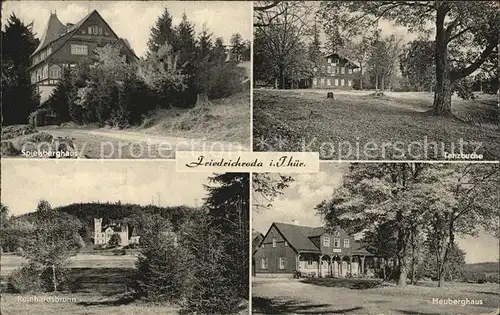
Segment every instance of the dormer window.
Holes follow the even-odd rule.
[[[334,238],[333,247],[340,248],[340,239],[338,238]]]
[[[339,237],[339,233],[340,235],[339,231],[335,231],[334,235],[335,237]]]

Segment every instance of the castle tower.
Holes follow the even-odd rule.
[[[101,238],[102,224],[102,218],[94,218],[94,244],[100,244],[99,239]]]

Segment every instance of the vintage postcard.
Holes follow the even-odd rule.
[[[256,314],[497,314],[499,306],[499,257],[498,234],[499,203],[498,198],[500,175],[498,164],[440,164],[403,162],[405,163],[322,163],[320,172],[315,174],[253,174],[252,219],[252,311]]]
[[[123,160],[109,162],[69,160],[62,161],[9,159],[2,161],[1,199],[1,314],[47,315],[52,314],[249,314],[249,173],[218,174],[196,173],[176,173],[174,161],[145,161],[133,163]]]
[[[361,161],[368,160],[390,160],[497,161],[500,157],[500,121],[499,62],[500,6],[496,1],[463,1],[450,3],[435,1],[254,1],[253,96],[253,150],[258,151],[316,151],[325,160]]]
[[[153,158],[170,159],[175,157],[175,151],[200,150],[248,151],[250,147],[250,75],[252,2],[98,1],[6,1],[2,6],[2,157],[43,158],[86,158],[109,159]]]

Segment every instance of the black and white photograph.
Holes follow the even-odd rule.
[[[252,2],[143,1],[4,1],[2,7],[2,157],[45,158],[83,158],[106,159],[157,158],[170,159],[175,157],[175,151],[250,151],[250,78]]]
[[[317,151],[324,160],[362,161],[367,160],[437,160],[441,161],[472,160],[498,161],[500,154],[500,118],[499,61],[500,7],[497,1],[254,1],[253,96],[253,151]]]
[[[348,164],[344,163],[322,163],[319,174],[252,174],[252,310],[254,314],[394,314],[499,314],[499,196],[499,164],[441,164],[404,162],[383,164],[375,163]]]
[[[111,162],[70,160],[27,160],[11,159],[2,161],[0,250],[1,312],[6,315],[111,314],[249,314],[249,173],[176,173],[174,161],[144,161],[131,164],[126,159]]]

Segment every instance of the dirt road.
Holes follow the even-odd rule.
[[[38,130],[48,133],[55,137],[68,137],[73,139],[80,156],[84,156],[88,158],[121,159],[140,159],[159,158],[170,159],[175,157],[175,151],[248,151],[242,145],[229,143],[208,141],[204,139],[193,139],[174,137],[147,134],[136,131],[130,131],[103,129],[79,129],[61,128],[50,126],[38,128]]]

